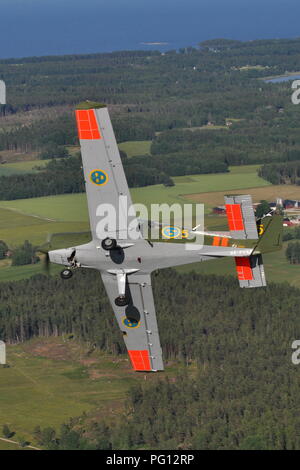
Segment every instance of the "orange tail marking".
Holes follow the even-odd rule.
[[[227,204],[225,205],[226,209],[226,212],[228,220],[228,223],[230,231],[235,231],[244,230],[244,225],[241,208],[240,204]]]
[[[235,257],[236,267],[237,272],[239,281],[240,280],[251,280],[253,279],[253,275],[251,266],[250,259],[249,257]]]

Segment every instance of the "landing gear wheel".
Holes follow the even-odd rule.
[[[63,280],[68,279],[72,277],[73,276],[73,272],[69,269],[68,270],[67,268],[62,271],[61,271],[60,275]]]
[[[117,244],[116,240],[111,238],[107,237],[101,243],[102,248],[105,250],[110,250],[114,249],[117,245]]]
[[[115,300],[115,304],[118,306],[122,307],[128,305],[130,301],[128,297],[122,295],[122,296],[117,297]]]

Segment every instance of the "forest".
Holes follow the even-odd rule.
[[[166,364],[182,364],[183,371],[167,377],[162,376],[158,382],[130,389],[127,402],[127,418],[112,424],[99,420],[87,429],[75,416],[69,429],[79,434],[74,437],[77,447],[86,445],[96,448],[133,449],[139,448],[163,449],[261,449],[300,449],[298,374],[297,367],[291,363],[291,343],[300,337],[299,307],[300,291],[286,284],[271,285],[266,288],[250,290],[238,288],[237,280],[232,277],[205,276],[193,273],[181,274],[173,270],[164,270],[153,276],[154,293],[163,354]],[[8,342],[22,342],[35,336],[45,336],[71,333],[79,340],[112,354],[125,353],[124,343],[116,323],[98,273],[82,270],[66,283],[59,279],[40,275],[27,280],[2,284],[0,294],[0,336]],[[59,434],[45,442],[45,446],[59,446]]]
[[[300,39],[268,40],[246,42],[219,40],[201,43],[198,48],[188,48],[161,53],[157,51],[128,51],[100,54],[10,59],[0,61],[0,78],[5,80],[8,91],[8,104],[0,107],[0,152],[12,151],[24,153],[37,152],[44,158],[51,158],[62,147],[78,144],[74,113],[77,102],[87,99],[104,102],[109,108],[118,142],[142,140],[152,141],[151,157],[137,156],[126,163],[131,186],[141,186],[166,181],[173,176],[189,174],[228,171],[228,165],[293,162],[300,160],[300,130],[299,125],[300,109],[291,102],[291,83],[275,84],[265,83],[263,78],[297,70],[300,58]],[[46,194],[57,194],[58,188],[48,189]],[[74,191],[70,186],[59,191]],[[279,180],[272,169],[273,180]]]
[[[259,176],[269,181],[273,184],[291,184],[300,185],[300,161],[287,161],[289,162],[266,164],[261,166],[258,172]]]

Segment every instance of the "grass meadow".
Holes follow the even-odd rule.
[[[123,411],[122,407],[126,397],[126,393],[130,385],[144,380],[144,374],[135,374],[132,370],[127,356],[114,357],[95,351],[91,355],[87,348],[74,341],[68,341],[63,337],[55,338],[37,338],[20,345],[7,345],[7,360],[9,367],[0,369],[0,423],[8,425],[15,434],[11,439],[16,440],[20,435],[35,446],[33,431],[36,426],[46,427],[50,426],[59,429],[60,425],[67,422],[72,417],[90,413],[94,416],[105,416],[111,419]],[[0,441],[0,449],[10,449],[13,445]]]

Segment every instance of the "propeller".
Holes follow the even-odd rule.
[[[41,253],[44,255],[43,262],[44,271],[49,275],[50,267],[50,261],[49,252],[51,248],[51,246],[50,242],[47,242],[48,248],[47,250],[45,247],[46,243],[40,247],[37,248],[37,252]]]
[[[36,251],[45,255],[43,261],[44,269],[48,275],[50,271],[50,262],[49,251],[57,249],[65,248],[69,246],[79,245],[86,243],[90,241],[92,237],[90,231],[85,231],[81,232],[66,232],[52,233],[48,234],[47,238],[45,243],[38,247]]]

